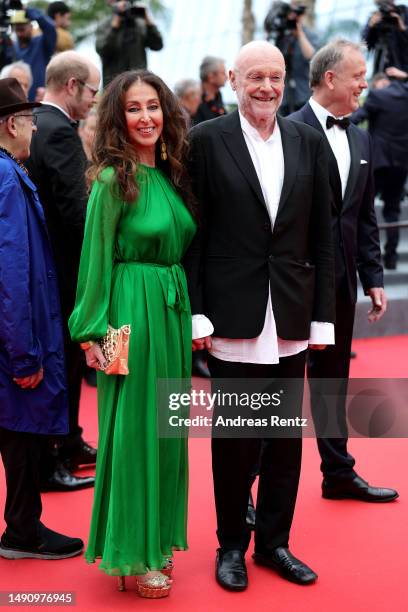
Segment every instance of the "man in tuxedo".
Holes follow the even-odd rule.
[[[193,316],[193,350],[207,348],[210,352],[209,367],[212,377],[228,379],[293,379],[291,414],[300,416],[301,410],[306,349],[310,345],[319,350],[334,341],[334,277],[327,162],[323,137],[311,128],[276,116],[284,91],[285,65],[281,52],[267,41],[254,41],[242,48],[229,75],[231,85],[238,97],[238,111],[195,126],[191,133],[191,169],[195,193],[200,207],[200,229],[185,259]],[[299,584],[309,584],[317,579],[316,573],[289,552],[289,535],[296,500],[301,460],[301,437],[264,439],[257,503],[258,518],[255,535],[255,562],[275,570],[286,579]],[[216,565],[216,579],[225,588],[238,591],[247,588],[245,554],[251,537],[245,520],[252,468],[260,453],[262,438],[214,438],[212,442],[213,473],[219,544]]]
[[[292,121],[310,125],[324,136],[329,160],[333,238],[335,251],[336,307],[335,344],[322,353],[311,351],[308,356],[308,375],[310,384],[312,412],[321,460],[323,498],[331,499],[349,498],[370,502],[389,502],[398,496],[396,490],[372,487],[353,470],[355,461],[347,449],[346,398],[352,336],[357,294],[357,270],[366,295],[370,297],[372,306],[368,316],[371,322],[378,321],[386,311],[387,302],[384,290],[377,222],[374,207],[374,188],[372,176],[373,163],[369,135],[351,124],[347,116],[358,108],[358,98],[367,86],[365,61],[359,45],[345,40],[337,40],[320,49],[312,60],[310,76],[313,96],[303,108],[290,116]],[[329,414],[328,396],[336,396],[336,415],[339,437],[333,438],[323,437]]]
[[[380,195],[384,203],[383,212],[384,220],[389,223],[399,222],[400,207],[408,172],[408,83],[404,80],[397,79],[392,81],[385,89],[371,89],[363,106],[354,113],[351,118],[354,124],[365,120],[369,121],[369,131],[373,145],[373,157],[375,192]],[[384,251],[384,265],[388,270],[397,268],[399,233],[399,228],[388,228],[387,233],[387,239]]]
[[[99,88],[100,74],[96,67],[84,57],[72,50],[55,55],[46,68],[46,92],[42,106],[36,110],[38,131],[31,144],[31,154],[27,164],[33,181],[37,186],[44,209],[48,229],[55,256],[64,331],[64,344],[67,372],[69,409],[69,433],[57,451],[52,444],[54,459],[46,452],[42,464],[42,491],[55,490],[66,491],[93,486],[94,477],[79,478],[70,473],[80,465],[96,464],[96,451],[82,439],[82,430],[78,424],[80,393],[83,370],[83,359],[79,345],[71,341],[67,323],[74,306],[79,263],[83,236],[87,195],[85,178],[86,158],[77,130],[79,120],[86,118],[95,103],[95,96]]]

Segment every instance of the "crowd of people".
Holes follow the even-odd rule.
[[[162,437],[159,432],[157,379],[190,381],[193,366],[200,375],[211,376],[214,393],[228,380],[289,380],[291,391],[286,413],[295,419],[301,416],[306,369],[322,473],[322,497],[389,503],[399,496],[395,489],[372,486],[357,473],[348,445],[346,402],[358,278],[371,303],[368,319],[374,323],[387,313],[382,266],[396,268],[398,228],[389,228],[383,259],[373,198],[383,195],[385,220],[396,223],[408,170],[408,69],[403,60],[385,64],[361,108],[358,100],[368,86],[363,45],[339,38],[322,46],[303,23],[297,2],[289,6],[290,42],[255,40],[241,47],[229,72],[222,57],[205,56],[199,68],[199,81],[185,78],[172,89],[146,67],[146,48],[161,50],[164,41],[147,9],[120,1],[109,2],[113,12],[98,26],[96,47],[102,59],[103,92],[98,67],[73,49],[68,5],[52,1],[47,16],[36,9],[18,10],[13,17],[15,55],[0,74],[0,450],[6,474],[5,529],[0,542],[1,558],[63,559],[81,554],[83,540],[52,531],[41,522],[41,491],[72,491],[96,485],[86,559],[117,579],[121,591],[127,576],[134,576],[140,597],[165,598],[172,588],[173,550],[187,550],[188,453],[186,436]],[[255,531],[254,560],[300,586],[316,582],[317,573],[291,553],[289,540],[300,477],[302,438],[214,437],[211,444],[217,526],[216,580],[225,590],[242,591],[248,587],[245,553]],[[97,451],[84,440],[80,419],[81,385],[87,367],[97,372],[99,439]],[[365,34],[369,48],[384,15],[383,7],[371,17]],[[237,110],[227,110],[220,92],[228,80],[237,97]],[[405,37],[405,12],[392,6],[389,13]],[[329,410],[334,414],[341,435],[325,436]],[[304,74],[288,95],[288,52],[291,71]],[[77,467],[96,465],[96,477],[77,476]],[[256,476],[259,480],[256,505],[250,491]],[[268,32],[276,27],[276,12],[269,15]],[[354,125],[369,120],[368,131]]]

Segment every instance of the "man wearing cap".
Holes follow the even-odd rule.
[[[46,67],[51,57],[55,50],[57,38],[57,33],[54,21],[48,17],[41,11],[35,8],[28,8],[25,10],[16,11],[11,18],[11,22],[17,39],[14,44],[16,60],[22,60],[30,65],[33,75],[33,82],[29,92],[29,100],[34,101],[37,87],[43,87],[45,83],[45,73]],[[37,36],[33,36],[33,30],[32,21],[37,21],[42,33]]]
[[[0,451],[6,474],[7,495],[5,509],[6,528],[0,540],[0,556],[11,559],[24,558],[60,559],[75,556],[83,550],[83,543],[80,539],[66,537],[47,528],[40,522],[42,508],[39,481],[39,461],[42,436],[67,433],[68,417],[61,317],[59,306],[57,280],[42,207],[36,190],[22,162],[29,157],[31,137],[36,130],[32,109],[39,105],[35,103],[28,103],[23,90],[15,78],[0,79],[0,407]]]

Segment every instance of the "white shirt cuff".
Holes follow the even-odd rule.
[[[309,344],[314,344],[335,345],[335,339],[334,324],[326,322],[318,322],[312,321],[311,324]]]
[[[214,328],[211,322],[205,315],[201,314],[196,314],[192,316],[192,340],[205,337],[210,336],[214,333]]]

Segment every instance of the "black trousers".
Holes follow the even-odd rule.
[[[38,528],[42,510],[39,475],[39,462],[42,437],[36,434],[16,432],[0,428],[0,451],[5,470],[7,492],[4,516],[7,525],[5,535],[8,544],[34,546],[38,544]]]
[[[376,169],[374,173],[376,195],[380,195],[384,203],[383,210],[383,217],[386,222],[398,222],[400,214],[400,205],[404,190],[404,187],[408,172],[407,169],[399,167],[386,167]],[[395,263],[397,259],[397,250],[399,239],[399,228],[387,229],[387,238],[384,256],[385,260],[391,263]]]
[[[293,518],[298,488],[301,462],[302,442],[301,438],[246,439],[240,438],[212,438],[212,461],[215,501],[217,517],[217,535],[220,546],[223,550],[239,549],[245,552],[249,544],[251,533],[246,524],[246,515],[254,465],[260,459],[255,546],[257,552],[267,554],[278,546],[288,546],[289,534]],[[305,351],[300,354],[282,359],[278,365],[263,365],[227,362],[209,356],[208,365],[213,378],[248,378],[278,379],[287,378],[298,379],[294,393],[295,401],[291,407],[291,415],[300,417],[302,408]],[[213,380],[213,393],[218,387],[217,380]]]
[[[352,478],[355,474],[353,469],[355,462],[354,458],[349,454],[347,448],[348,436],[346,418],[346,396],[350,365],[350,356],[355,310],[355,306],[349,296],[348,291],[345,287],[336,293],[336,308],[335,345],[329,346],[323,351],[308,351],[307,364],[307,373],[309,381],[311,400],[311,408],[321,460],[321,469],[325,477],[347,477]],[[332,438],[320,437],[325,430],[328,419],[332,417],[334,411],[340,437]]]
[[[42,447],[40,463],[40,477],[43,482],[51,476],[55,470],[58,463],[68,459],[73,456],[81,441],[82,429],[79,425],[79,412],[81,387],[85,366],[83,352],[79,345],[71,340],[68,328],[67,321],[63,321],[64,343],[68,396],[69,420],[69,432],[67,435],[47,438],[42,442]]]

